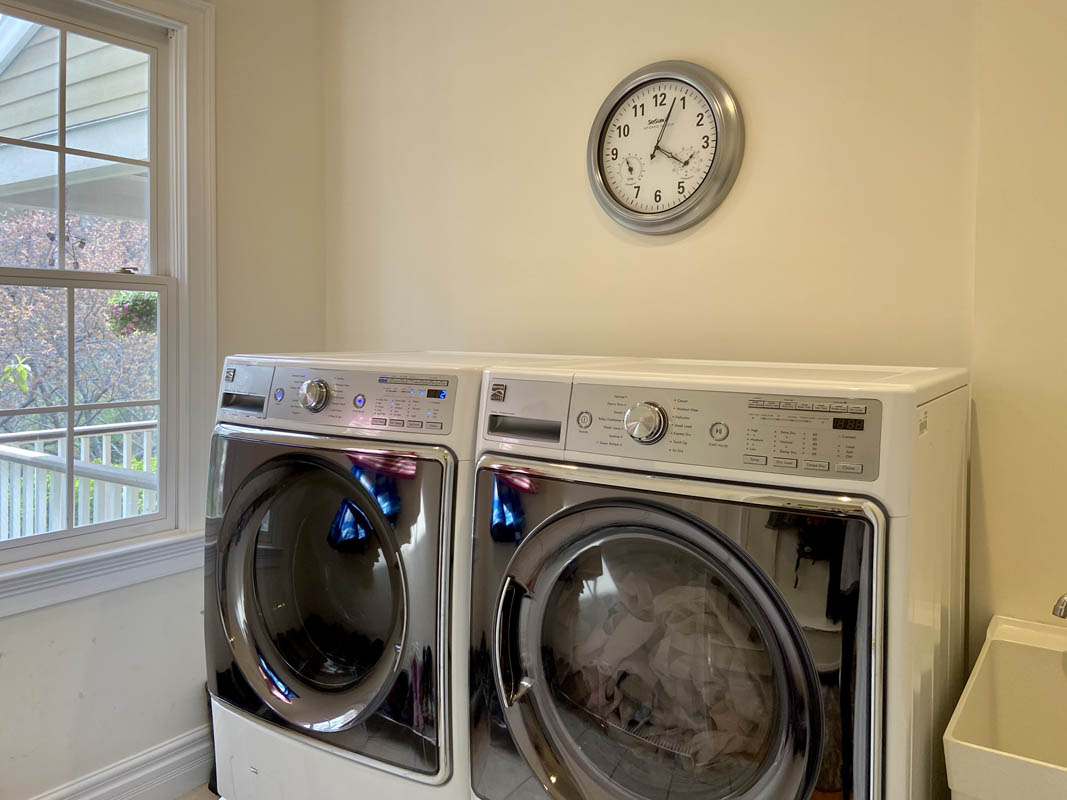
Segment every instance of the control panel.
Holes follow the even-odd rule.
[[[678,463],[787,474],[872,481],[878,477],[882,412],[882,402],[872,399],[577,384],[572,391],[566,439],[567,450]]]
[[[266,407],[267,419],[296,420],[319,424],[387,431],[402,429],[410,432],[446,434],[451,432],[458,379],[456,375],[412,374],[363,370],[359,371],[278,366],[275,370]]]

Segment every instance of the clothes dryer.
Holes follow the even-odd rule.
[[[947,796],[939,740],[964,676],[965,488],[969,395],[965,370],[678,361],[641,361],[552,375],[518,367],[488,370],[483,389],[474,513],[470,693],[471,784],[474,796],[489,800],[743,800],[831,798],[918,800]]]

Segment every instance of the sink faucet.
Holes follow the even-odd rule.
[[[1057,617],[1067,619],[1067,594],[1063,594],[1055,604],[1053,610],[1053,614]]]

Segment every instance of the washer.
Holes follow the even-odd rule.
[[[467,607],[463,606],[462,625],[449,624],[453,530],[459,530],[460,558],[469,558],[470,505],[475,423],[483,369],[494,362],[551,363],[565,357],[426,352],[236,356],[225,359],[211,453],[205,563],[205,631],[219,789],[228,800],[266,800],[301,797],[349,799],[354,788],[384,797],[467,797],[467,721],[461,684],[458,704],[449,692],[451,669],[466,674]],[[450,780],[457,761],[462,779]],[[452,635],[462,644],[453,652]]]
[[[968,375],[961,369],[635,360],[561,375],[520,368],[490,369],[484,382],[475,486],[471,611],[470,732],[472,791],[483,800],[730,800],[834,798],[917,800],[947,796],[940,738],[964,678],[965,505],[969,400]]]

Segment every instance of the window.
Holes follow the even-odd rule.
[[[167,130],[166,31],[162,28],[134,38],[0,4],[0,560],[27,542],[101,533],[94,541],[174,526],[173,410],[167,398],[174,385],[176,289],[169,265],[167,169],[167,143],[158,132]]]

